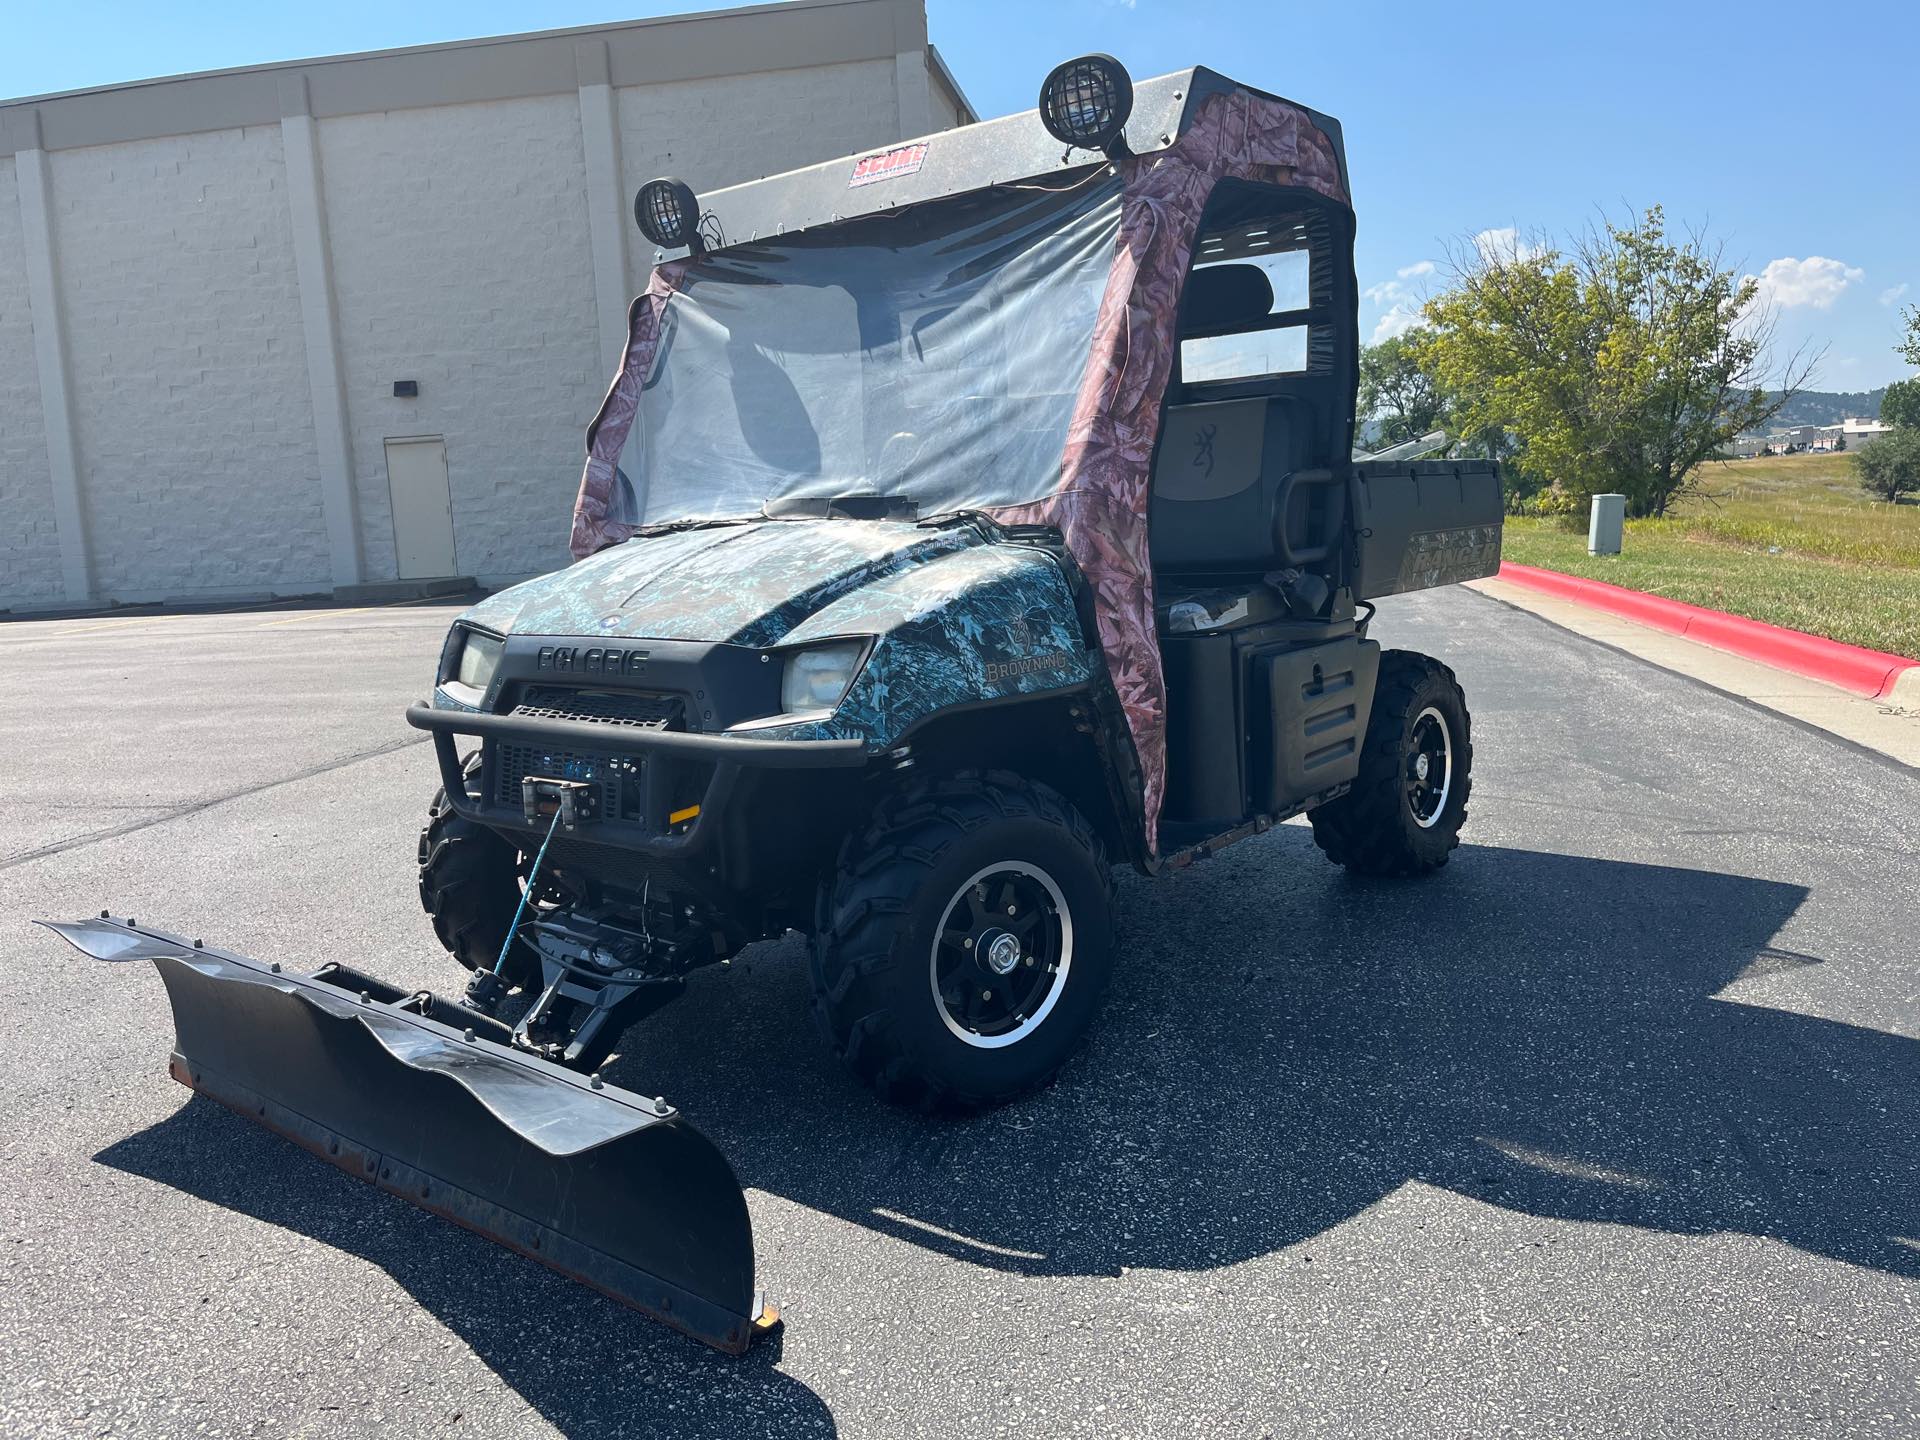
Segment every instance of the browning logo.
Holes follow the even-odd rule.
[[[990,662],[985,665],[985,678],[988,683],[995,683],[1026,675],[1064,669],[1072,665],[1072,657],[1064,651],[1054,651],[1036,655],[1023,656],[1003,662]]]
[[[1036,633],[1050,630],[1049,620],[1042,612],[1030,611],[1023,615],[1014,615],[999,623],[1006,636],[1006,647],[1017,657],[1004,661],[988,662],[985,666],[985,678],[990,683],[1005,681],[1019,676],[1065,668],[1073,664],[1073,656],[1058,650],[1031,653],[1044,641],[1036,637]]]
[[[1217,424],[1209,423],[1197,429],[1194,433],[1195,452],[1192,462],[1193,468],[1202,470],[1204,477],[1210,479],[1213,475],[1215,463],[1214,443],[1218,428]]]

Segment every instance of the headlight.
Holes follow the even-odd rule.
[[[781,692],[782,710],[787,713],[830,710],[837,706],[855,676],[866,648],[864,640],[836,642],[792,653],[787,657]]]
[[[465,635],[458,661],[455,678],[462,684],[484,693],[488,688],[497,670],[504,652],[504,640],[472,630]]]

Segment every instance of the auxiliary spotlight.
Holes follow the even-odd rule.
[[[1066,144],[1116,154],[1127,153],[1123,133],[1133,105],[1133,86],[1125,68],[1114,57],[1096,53],[1067,61],[1050,72],[1042,87],[1039,104],[1042,121],[1049,134]]]
[[[699,231],[699,209],[697,200],[690,186],[676,178],[664,177],[649,181],[637,192],[634,205],[636,223],[650,241],[664,249],[687,247],[697,254],[704,248]]]

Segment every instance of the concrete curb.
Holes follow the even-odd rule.
[[[1868,698],[1920,704],[1920,661],[1847,644],[1822,637],[1593,580],[1503,561],[1498,574],[1501,580],[1594,608]]]
[[[433,578],[366,583],[336,587],[332,593],[333,599],[342,605],[365,605],[443,597],[451,598],[475,593],[479,587],[472,576]]]
[[[1876,697],[1885,700],[1890,704],[1920,712],[1920,665],[1911,665],[1897,673],[1892,682],[1883,695]]]

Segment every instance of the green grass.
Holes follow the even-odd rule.
[[[1850,455],[1844,454],[1783,457],[1716,463],[1704,467],[1701,477],[1703,493],[1681,502],[1676,512],[1691,534],[1710,541],[1897,568],[1920,568],[1920,504],[1891,505],[1871,498],[1858,485]]]
[[[1845,454],[1784,457],[1710,465],[1704,478],[1706,494],[1686,501],[1669,519],[1629,521],[1621,557],[1589,557],[1584,524],[1552,519],[1508,519],[1504,551],[1508,560],[1596,579],[1877,649],[1920,659],[1920,505],[1891,506],[1868,498],[1854,482],[1850,460]]]

